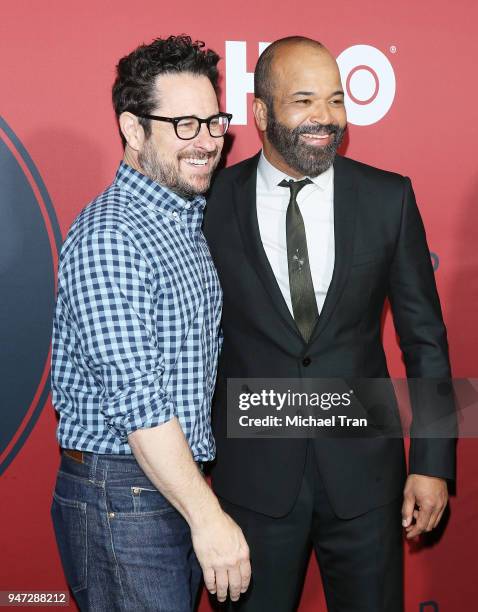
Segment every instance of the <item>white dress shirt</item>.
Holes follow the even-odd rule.
[[[297,202],[304,221],[310,269],[319,313],[321,312],[333,274],[335,250],[334,245],[333,190],[333,165],[328,170],[316,177],[309,177],[312,182],[301,189],[297,197]],[[287,255],[286,232],[286,214],[290,196],[290,189],[278,186],[283,179],[296,180],[277,169],[267,160],[262,152],[258,165],[256,193],[257,199],[257,215],[261,239],[270,264],[284,298],[292,315],[293,313],[290,292]]]

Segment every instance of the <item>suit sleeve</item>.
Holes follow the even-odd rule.
[[[391,267],[389,282],[389,295],[394,321],[405,363],[413,415],[410,436],[409,472],[451,479],[455,478],[456,416],[453,396],[446,330],[443,319],[423,223],[415,199],[410,180],[404,177],[401,223]]]

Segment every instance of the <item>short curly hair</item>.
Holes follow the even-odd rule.
[[[185,72],[196,75],[202,75],[207,77],[217,93],[218,72],[217,65],[220,58],[214,51],[205,48],[205,43],[201,41],[192,41],[191,36],[170,36],[165,39],[158,38],[148,45],[141,45],[118,62],[116,69],[116,77],[112,90],[112,100],[117,119],[123,112],[128,111],[138,115],[151,114],[158,103],[155,93],[156,78],[160,75]],[[151,121],[140,117],[139,122],[143,127],[146,137],[151,135]],[[120,130],[123,146],[126,140]]]

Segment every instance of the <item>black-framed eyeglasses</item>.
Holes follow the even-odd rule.
[[[206,124],[210,135],[215,138],[219,138],[225,135],[229,127],[233,114],[221,112],[204,119],[193,116],[167,117],[146,114],[136,115],[142,118],[172,123],[177,137],[183,140],[189,140],[195,138],[199,133],[202,123]]]

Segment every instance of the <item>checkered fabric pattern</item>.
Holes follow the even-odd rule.
[[[210,408],[215,382],[220,339],[221,293],[219,282],[201,227],[205,202],[203,197],[185,200],[122,162],[112,185],[83,210],[68,233],[60,258],[57,303],[54,321],[52,348],[52,381],[53,403],[59,414],[58,440],[62,447],[104,454],[131,454],[126,436],[137,429],[157,426],[177,416],[196,461],[208,461],[214,458],[215,446],[210,426]]]

